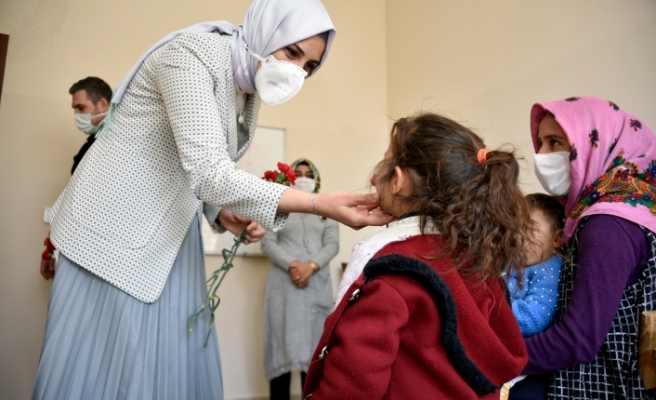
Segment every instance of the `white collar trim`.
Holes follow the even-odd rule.
[[[365,266],[374,255],[381,249],[389,243],[406,240],[411,237],[422,234],[419,228],[419,216],[414,216],[395,221],[389,224],[387,228],[379,232],[373,234],[357,243],[354,247],[340,284],[337,298],[335,303],[335,307],[339,304],[348,289],[358,278],[362,273]]]

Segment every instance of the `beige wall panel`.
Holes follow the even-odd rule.
[[[603,0],[531,2],[518,0],[498,2],[475,1],[471,2],[407,0],[387,0],[388,95],[390,115],[395,118],[414,113],[421,109],[441,112],[474,128],[484,137],[491,148],[510,141],[526,159],[522,181],[527,192],[542,190],[532,171],[532,147],[529,136],[528,119],[531,105],[537,101],[546,101],[579,95],[588,95],[608,98],[639,116],[652,126],[656,125],[656,74],[652,71],[656,61],[656,2],[645,0],[622,2]]]

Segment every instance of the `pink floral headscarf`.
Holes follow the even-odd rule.
[[[547,113],[551,114],[564,131],[570,143],[570,169],[571,185],[566,204],[566,220],[563,240],[566,244],[571,240],[581,219],[593,214],[607,214],[617,216],[643,226],[656,233],[656,137],[650,128],[635,116],[626,112],[610,101],[589,97],[573,97],[560,101],[533,104],[531,115],[531,131],[535,152],[539,149],[537,136],[540,122]]]

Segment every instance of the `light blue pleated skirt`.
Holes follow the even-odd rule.
[[[195,217],[180,249],[161,297],[153,304],[143,303],[92,274],[61,255],[59,260],[49,300],[46,330],[32,399],[94,399],[170,399],[223,399],[221,368],[217,337],[213,331],[207,347],[203,347],[209,319],[208,311],[201,316],[192,332],[188,332],[187,320],[206,295],[204,264],[198,216]]]

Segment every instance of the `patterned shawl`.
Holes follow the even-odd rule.
[[[539,150],[537,137],[539,124],[546,113],[551,114],[565,132],[570,144],[570,167],[571,187],[566,203],[566,221],[563,239],[565,244],[571,240],[581,219],[589,215],[600,214],[614,215],[636,223],[656,233],[656,137],[649,127],[633,115],[621,109],[613,102],[591,97],[572,97],[564,100],[534,104],[531,113],[531,131],[535,152]]]

